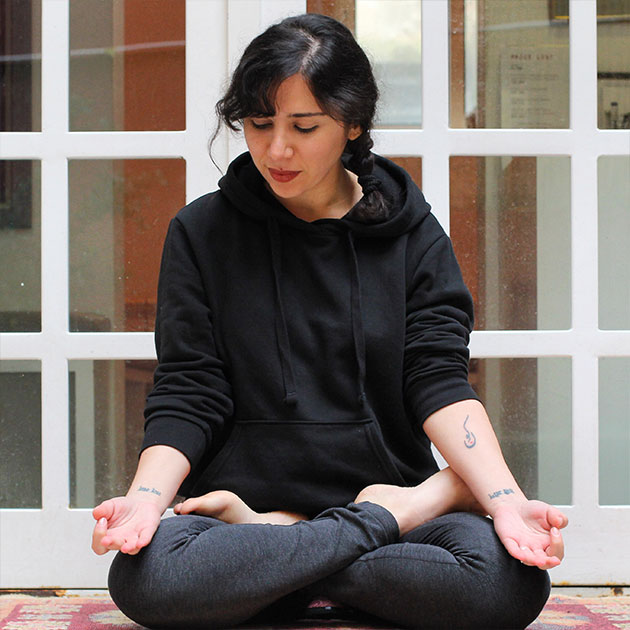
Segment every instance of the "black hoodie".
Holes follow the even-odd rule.
[[[159,364],[147,403],[144,448],[162,443],[176,448],[186,455],[193,467],[179,493],[194,496],[216,489],[233,490],[256,511],[291,510],[312,516],[329,507],[348,504],[370,482],[416,485],[438,469],[421,425],[430,414],[451,403],[477,397],[468,383],[468,338],[472,323],[472,305],[449,241],[420,192],[406,172],[388,160],[376,156],[375,172],[395,204],[389,218],[376,224],[354,221],[352,209],[344,218],[306,222],[294,216],[268,192],[248,153],[232,162],[217,191],[206,195],[181,210],[171,223],[164,248],[159,284],[156,341]]]

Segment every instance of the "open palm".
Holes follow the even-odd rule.
[[[495,529],[500,539],[510,554],[525,564],[538,567],[542,569],[548,569],[559,565],[564,555],[564,544],[559,530],[568,524],[568,519],[560,510],[543,502],[532,500],[522,503],[505,503],[500,505],[493,515]]]
[[[119,550],[124,553],[135,554],[142,548],[149,544],[160,522],[161,513],[158,507],[154,503],[136,500],[125,497],[117,497],[103,502],[93,510],[93,515],[97,522],[93,532],[92,548],[99,556],[110,550]]]

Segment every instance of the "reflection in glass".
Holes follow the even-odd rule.
[[[599,505],[630,505],[630,357],[605,357],[599,359]]]
[[[140,159],[136,160],[71,160],[69,164],[70,210],[70,290],[71,330],[80,332],[99,331],[151,331],[154,325],[157,284],[162,245],[170,219],[185,202],[185,162],[181,159]]]
[[[120,0],[70,0],[70,128],[75,131],[94,130],[176,130],[185,129],[185,0],[124,1]]]
[[[0,162],[0,269],[0,332],[36,332],[41,330],[41,245],[40,161],[7,160]]]
[[[41,0],[0,0],[0,131],[41,131]]]
[[[485,404],[507,461],[518,482],[528,497],[565,505],[571,503],[572,453],[571,359],[567,358],[525,358],[475,359],[471,360],[470,381]]]
[[[570,164],[568,157],[462,157],[450,158],[450,233],[465,280],[473,295],[476,315],[475,328],[479,330],[566,329],[571,326],[570,261]]]
[[[598,162],[598,245],[599,267],[599,328],[604,329],[630,329],[630,156],[602,156]]]
[[[550,0],[521,0],[517,2],[502,0],[450,0],[450,70],[451,100],[450,126],[456,128],[569,128],[569,39],[568,18],[559,20],[550,13]]]
[[[139,450],[143,436],[143,413],[146,396],[151,389],[156,361],[99,361],[76,360],[69,361],[70,405],[70,508],[90,508],[108,498],[126,493],[135,472]]]
[[[41,369],[39,361],[0,361],[0,480],[0,508],[42,508],[41,455]]]
[[[367,53],[372,63],[380,92],[377,125],[382,126],[406,126],[419,127],[422,123],[422,102],[421,79],[422,66],[421,25],[421,0],[415,0],[345,0],[307,0],[307,12],[329,15],[342,22],[355,33],[357,40]]]
[[[627,24],[630,17],[630,2],[626,0],[597,0],[597,12],[598,16],[597,31],[598,112],[598,127],[604,129],[630,129],[630,29]]]

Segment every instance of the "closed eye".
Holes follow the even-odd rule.
[[[310,133],[314,131],[318,128],[318,125],[313,126],[308,128],[301,127],[296,125],[295,128],[298,132],[306,134]]]
[[[256,122],[252,119],[250,119],[250,122],[253,128],[259,130],[266,129],[271,127],[271,122]]]

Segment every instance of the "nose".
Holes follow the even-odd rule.
[[[284,131],[279,129],[274,131],[268,150],[269,155],[271,159],[276,160],[286,159],[292,157],[293,153],[293,149]]]

